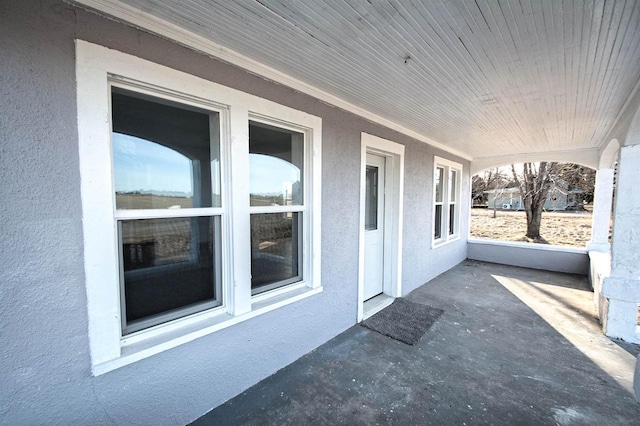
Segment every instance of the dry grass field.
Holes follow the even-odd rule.
[[[542,240],[531,240],[525,237],[526,227],[526,217],[524,211],[497,211],[497,216],[493,218],[493,209],[471,209],[470,235],[474,238],[482,238],[509,241],[540,243],[563,246],[585,247],[591,236],[591,213],[587,211],[583,212],[545,212],[542,217],[541,234]]]
[[[173,206],[180,206],[180,208],[189,208],[193,207],[193,199],[185,197],[176,197],[162,196],[147,194],[126,194],[116,193],[116,201],[118,208],[131,209],[166,209]]]

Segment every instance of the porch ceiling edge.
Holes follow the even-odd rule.
[[[599,167],[600,154],[597,148],[585,150],[572,150],[560,151],[538,152],[521,153],[477,158],[474,158],[471,163],[471,176],[487,168],[507,165],[517,163],[535,161],[550,161],[567,162],[579,164],[595,169]]]

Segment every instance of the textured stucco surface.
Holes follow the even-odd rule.
[[[403,288],[405,294],[466,258],[466,238],[435,250],[430,249],[432,226],[431,191],[434,154],[464,163],[465,171],[462,199],[468,199],[468,162],[301,94],[175,44],[64,3],[54,1],[28,2],[14,0],[0,2],[0,147],[2,238],[0,249],[1,333],[0,366],[3,385],[0,391],[0,422],[7,424],[183,424],[194,419],[355,324],[357,308],[360,134],[365,132],[406,145],[405,179]],[[91,377],[84,276],[76,108],[74,42],[76,38],[103,45],[322,117],[323,121],[323,150],[322,261],[323,293],[98,377]],[[461,234],[466,236],[468,211],[464,208]]]
[[[609,299],[606,332],[608,336],[620,338],[630,342],[640,343],[640,334],[637,330],[638,306],[640,302],[640,243],[638,227],[640,216],[640,199],[637,195],[638,182],[640,181],[640,145],[626,145],[620,148],[619,164],[619,171],[616,181],[616,190],[613,220],[615,226],[613,231],[611,251],[611,275],[604,280],[602,291],[603,295]]]
[[[640,198],[637,194],[638,184],[640,180],[640,144],[629,146],[623,146],[620,150],[618,175],[616,181],[616,193],[613,220],[616,226],[613,231],[612,242],[612,276],[618,276],[626,278],[637,278],[640,274],[640,241],[637,227],[640,216]]]
[[[526,243],[514,243],[498,241],[484,241],[480,239],[468,241],[468,259],[536,269],[582,275],[589,275],[589,257],[587,251],[569,248],[542,246]]]

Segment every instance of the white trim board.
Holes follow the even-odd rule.
[[[218,44],[204,37],[197,35],[178,26],[121,2],[117,0],[75,0],[75,3],[111,16],[128,23],[135,27],[169,39],[190,48],[239,67],[258,75],[291,88],[369,120],[442,150],[467,160],[472,160],[471,156],[434,140],[327,92],[306,83],[289,75]]]
[[[365,235],[364,231],[365,223],[365,200],[366,186],[364,180],[367,161],[367,152],[383,156],[388,159],[387,172],[391,179],[387,179],[387,183],[392,189],[394,196],[390,204],[391,213],[390,238],[385,238],[385,244],[390,244],[390,260],[391,276],[389,286],[385,285],[384,294],[392,298],[402,297],[402,241],[403,219],[404,169],[404,145],[362,132],[361,137],[360,200],[359,241],[358,305],[357,314],[357,323],[365,319],[364,305]]]

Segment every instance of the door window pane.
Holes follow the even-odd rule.
[[[114,87],[112,91],[112,137],[116,209],[150,209],[220,207],[219,130],[219,113],[180,104]]]
[[[377,230],[378,206],[378,167],[372,166],[366,166],[365,185],[366,189],[365,200],[365,230]]]
[[[255,294],[298,281],[302,279],[301,262],[302,214],[298,212],[287,212],[283,213],[252,214],[250,219],[251,233],[251,255],[252,293]]]
[[[303,205],[303,186],[304,135],[299,133],[256,122],[250,121],[249,127],[250,201],[250,206],[293,205]]]
[[[197,311],[220,305],[221,301],[219,286],[220,282],[220,217],[193,217],[191,218],[177,218],[128,220],[120,222],[121,266],[124,291],[124,310],[126,314],[125,333],[135,331],[135,322],[156,318],[155,324],[192,313],[181,309],[208,302]],[[150,326],[147,320],[141,328]],[[161,316],[168,313],[173,315]]]

